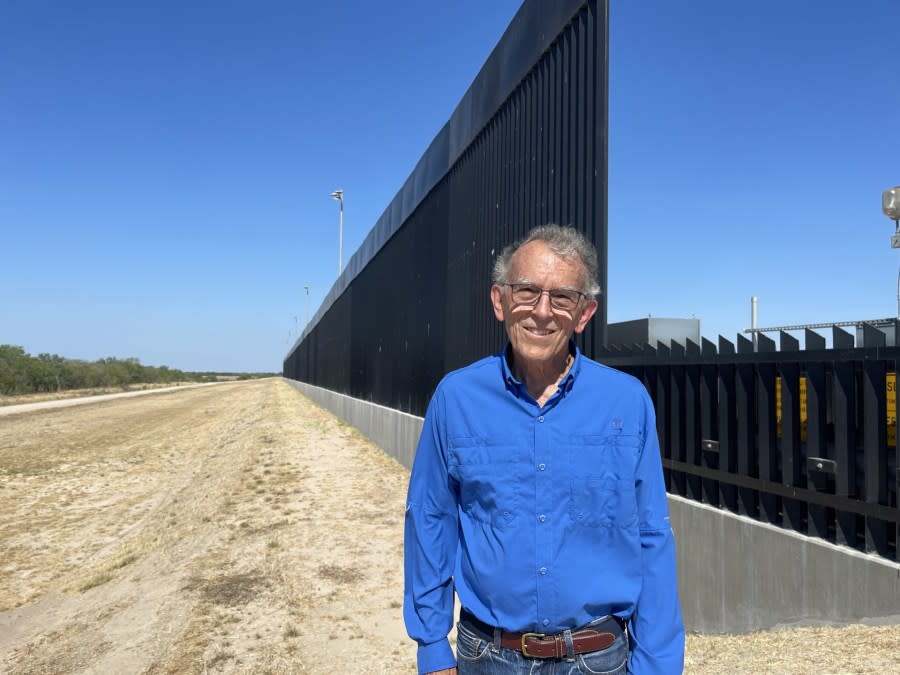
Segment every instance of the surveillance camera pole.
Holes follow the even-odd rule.
[[[305,284],[304,289],[306,293],[306,326],[308,326],[310,320],[309,303],[309,296],[310,286]]]
[[[900,220],[895,220],[895,232],[892,238],[892,248],[900,248]],[[900,270],[898,270],[898,295],[897,293],[898,311],[897,316],[900,320]]]
[[[895,222],[895,232],[891,238],[891,248],[900,248],[900,186],[895,186],[884,191],[882,195],[882,212],[889,218]],[[898,272],[898,318],[900,318],[900,272]]]
[[[339,239],[339,257],[338,276],[340,277],[343,265],[342,260],[343,221],[343,209],[344,189],[339,189],[331,193],[331,197],[340,202]]]

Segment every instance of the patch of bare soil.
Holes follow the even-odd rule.
[[[278,378],[223,384],[0,417],[0,671],[11,673],[415,673],[415,647],[405,636],[401,618],[403,502],[408,474],[399,464]],[[688,636],[687,673],[900,673],[900,627],[857,626],[804,628],[737,636]]]
[[[279,379],[224,384],[0,418],[0,671],[12,673],[182,673],[205,672],[292,673],[413,673],[416,650],[403,631],[400,606],[402,582],[401,538],[406,471],[351,429],[308,401]]]
[[[686,645],[685,673],[699,675],[718,675],[725,673],[812,675],[831,675],[900,673],[900,625],[883,625],[877,626],[854,624],[840,627],[826,626],[812,626],[785,628],[742,635],[688,635]]]

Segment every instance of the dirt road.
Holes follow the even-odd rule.
[[[314,405],[278,378],[102,401],[76,407],[11,414],[0,419],[0,671],[12,673],[415,673],[415,650],[403,631],[401,616],[403,500],[408,473],[353,430]],[[845,673],[900,672],[900,627],[851,626],[844,628],[809,628],[741,636],[689,636],[687,673]]]
[[[186,383],[170,386],[152,384],[144,386],[138,390],[124,390],[120,389],[116,391],[88,389],[10,396],[0,395],[0,417],[9,415],[48,409],[90,404],[107,400],[147,395],[165,392],[180,388],[203,387],[215,386],[218,382],[212,383]]]
[[[4,417],[0,428],[0,672],[164,673],[207,672],[326,673],[331,672],[408,673],[414,670],[414,648],[403,632],[400,612],[402,519],[406,472],[360,436],[277,379],[228,384]],[[369,663],[356,659],[365,651]]]

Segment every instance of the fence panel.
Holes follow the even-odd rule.
[[[684,447],[686,455],[685,462],[694,467],[702,466],[701,433],[701,396],[700,392],[701,368],[699,361],[701,353],[700,346],[687,339],[686,346],[685,384],[684,405]],[[700,477],[691,473],[686,473],[686,491],[683,495],[698,501],[702,501],[702,483]]]
[[[831,349],[821,335],[807,330],[804,349],[791,333],[781,332],[778,343],[759,333],[755,343],[739,335],[736,346],[720,335],[717,345],[704,338],[701,345],[658,345],[657,349],[606,350],[598,356],[603,362],[643,379],[662,414],[658,416],[662,458],[670,491],[812,536],[896,560],[900,512],[897,490],[900,474],[897,464],[895,387],[900,348],[885,346],[884,333],[865,324],[862,330],[863,346],[854,348],[853,336],[834,327]]]
[[[719,450],[718,469],[733,474],[737,471],[736,450],[736,423],[735,406],[736,402],[735,377],[735,365],[732,360],[719,366],[718,371],[719,386],[718,391],[718,406],[719,418],[718,425],[719,439]],[[726,480],[719,483],[719,488],[721,503],[732,512],[738,512],[737,499],[737,491],[733,482]],[[719,341],[719,355],[724,356],[733,356],[735,352],[734,344],[720,336]]]
[[[735,407],[737,471],[740,475],[758,477],[758,459],[755,441],[755,424],[756,416],[755,405],[753,364],[742,361],[735,366]],[[741,487],[738,491],[738,512],[755,518],[758,514],[758,494],[749,487]],[[738,339],[738,353],[744,354],[753,353],[753,343],[739,334]]]
[[[701,339],[703,364],[701,368],[700,402],[701,412],[701,449],[704,467],[716,471],[719,466],[718,443],[719,430],[718,423],[719,417],[718,376],[715,362],[717,351],[715,344],[705,338]],[[703,501],[715,506],[720,505],[718,481],[710,477],[709,472],[703,472]]]
[[[857,389],[853,361],[849,360],[837,361],[833,364],[832,379],[833,390],[832,397],[832,413],[834,428],[835,494],[840,497],[858,498],[856,457],[857,437],[856,417],[857,405]],[[837,523],[836,542],[856,548],[859,546],[858,539],[858,514],[843,511],[836,514]],[[835,349],[849,349],[853,347],[853,337],[835,326],[834,330],[833,345]]]
[[[870,504],[886,504],[888,475],[886,437],[886,391],[885,387],[886,371],[886,363],[882,360],[874,360],[863,363],[863,428],[864,450],[863,470],[866,502]],[[887,523],[878,517],[866,516],[866,551],[885,555],[887,551]],[[864,334],[865,344],[883,348],[885,343],[884,334],[871,327],[866,327]]]
[[[781,389],[781,452],[782,476],[784,485],[794,487],[806,487],[801,455],[800,382],[800,362],[782,362],[779,367]],[[789,498],[783,501],[783,517],[785,526],[800,532],[805,532],[805,521],[804,504],[797,500]],[[799,341],[783,330],[780,335],[780,345],[782,354],[799,351]]]

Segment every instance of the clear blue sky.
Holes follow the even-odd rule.
[[[288,348],[336,279],[338,206],[328,193],[345,189],[344,258],[357,248],[455,107],[519,6],[519,0],[256,2],[6,0],[0,4],[0,342],[74,358],[137,357],[144,363],[193,370],[279,371]],[[647,316],[698,317],[705,337],[730,337],[750,325],[750,295],[758,295],[763,326],[895,316],[900,252],[889,249],[893,224],[879,212],[881,190],[900,183],[900,4],[897,0],[758,2],[611,0],[609,321]]]

